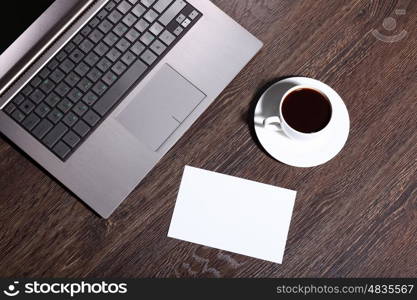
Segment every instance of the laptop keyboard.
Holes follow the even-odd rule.
[[[50,59],[47,63],[19,92],[2,110],[16,121],[27,131],[63,161],[67,160],[118,104],[132,87],[136,86],[159,61],[186,33],[201,17],[201,13],[186,1],[180,0],[110,0],[89,22]]]

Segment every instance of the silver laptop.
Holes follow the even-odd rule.
[[[2,133],[105,219],[109,216],[259,50],[263,44],[209,1],[195,0],[48,0],[42,1],[21,1],[25,7],[27,25],[19,19],[9,25],[13,34],[8,43],[2,45],[0,56],[0,128]]]

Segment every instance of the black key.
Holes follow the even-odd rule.
[[[125,14],[131,9],[131,5],[126,1],[123,1],[122,3],[118,5],[117,9],[123,14]]]
[[[155,40],[150,47],[152,51],[159,55],[160,55],[165,51],[167,47],[161,42],[159,40]]]
[[[192,20],[193,20],[197,17],[199,13],[195,10],[193,10],[189,15],[188,17]]]
[[[24,114],[18,109],[14,109],[16,110],[12,113],[12,117],[18,122],[20,122],[25,118],[25,114]]]
[[[69,92],[70,88],[68,85],[63,82],[61,82],[57,87],[55,90],[56,93],[62,97],[63,97]]]
[[[23,95],[28,96],[33,92],[33,88],[29,85],[26,85],[21,92],[22,92]]]
[[[68,154],[70,152],[70,148],[65,144],[61,141],[60,141],[54,146],[53,151],[56,155],[62,159],[66,159],[65,158]]]
[[[86,78],[83,78],[78,84],[77,86],[85,93],[92,87],[92,82]]]
[[[65,76],[65,75],[61,70],[57,69],[51,73],[50,77],[54,82],[59,83]]]
[[[114,62],[120,57],[121,53],[117,49],[113,48],[107,53],[106,57],[110,59],[110,60]]]
[[[83,98],[83,100],[87,105],[91,106],[98,100],[98,96],[92,92],[88,92]]]
[[[25,97],[23,95],[19,94],[15,96],[12,100],[12,102],[16,105],[20,105],[25,99]]]
[[[139,55],[145,50],[145,46],[141,43],[138,40],[131,48],[130,50],[137,55]]]
[[[79,136],[83,137],[89,132],[90,128],[84,121],[80,120],[79,120],[73,128],[73,129]]]
[[[33,113],[32,113],[23,121],[22,125],[29,131],[30,131],[40,122],[40,118]]]
[[[103,96],[99,99],[93,107],[102,117],[119,101],[122,96],[138,79],[142,74],[146,71],[147,67],[144,63],[137,59],[136,61],[125,73]]]
[[[69,93],[67,96],[72,102],[75,102],[79,100],[82,96],[83,95],[79,89],[75,88],[73,88]]]
[[[102,21],[98,28],[103,32],[106,33],[110,31],[113,26],[113,25],[110,21],[106,20]]]
[[[53,125],[53,124],[46,119],[42,120],[32,132],[32,133],[36,138],[41,139],[44,137],[47,132],[52,129]]]
[[[50,110],[49,106],[42,102],[43,103],[41,103],[36,107],[35,112],[41,117],[45,117],[45,116]]]
[[[50,111],[50,109],[48,105],[42,102],[42,103],[37,106],[35,110],[35,113],[39,115],[42,118],[46,116]]]
[[[60,68],[66,73],[69,73],[75,66],[75,65],[71,60],[67,59],[65,61],[60,64]]]
[[[93,66],[97,63],[100,58],[95,53],[91,52],[90,52],[85,59],[85,61],[88,65]]]
[[[53,59],[47,64],[47,67],[51,70],[55,69],[59,64],[57,60]]]
[[[107,16],[108,12],[104,9],[102,9],[99,13],[98,11],[97,17],[102,20],[103,19]]]
[[[110,71],[106,73],[103,78],[103,81],[110,86],[111,85],[116,81],[118,77],[112,72]]]
[[[138,17],[140,17],[146,10],[146,8],[139,4],[135,6],[132,10],[133,13]]]
[[[87,75],[87,76],[92,82],[96,82],[97,80],[101,78],[102,74],[97,68],[93,68]]]
[[[71,53],[75,48],[76,47],[74,43],[70,42],[64,47],[64,49],[67,53]]]
[[[98,43],[104,36],[104,34],[98,30],[96,29],[91,32],[93,33],[90,33],[89,37],[94,43]]]
[[[182,24],[184,22],[185,18],[186,17],[182,14],[181,14],[174,20],[177,21],[178,24]],[[175,22],[174,24],[176,25]],[[186,27],[185,25],[184,27]]]
[[[30,95],[30,97],[29,98],[34,102],[37,104],[41,102],[45,97],[45,95],[41,90],[37,89]]]
[[[91,110],[90,110],[83,116],[83,120],[88,123],[91,127],[93,127],[97,124],[100,119],[99,115],[98,115],[94,112]]]
[[[139,19],[132,14],[130,13],[128,14],[124,17],[122,21],[123,21],[123,23],[129,27],[130,27]]]
[[[109,49],[109,47],[102,42],[101,42],[95,47],[94,51],[100,56],[104,56],[106,54]]]
[[[44,68],[39,72],[39,76],[44,79],[48,77],[50,73],[50,70],[48,68]],[[55,59],[54,61],[56,62]]]
[[[112,63],[106,58],[102,58],[98,64],[97,63],[97,68],[101,70],[103,72],[107,71],[110,67]]]
[[[70,57],[75,63],[81,62],[80,61],[83,59],[84,55],[80,50],[76,49],[70,54],[69,58]]]
[[[122,14],[119,12],[115,10],[113,11],[109,14],[108,19],[114,23],[116,23],[122,18]]]
[[[109,11],[110,11],[117,5],[113,2],[108,2],[110,3],[106,4],[105,8]]]
[[[38,76],[34,77],[31,81],[32,82],[30,82],[33,87],[37,87],[42,81],[42,79]]]
[[[128,28],[127,26],[122,23],[118,23],[120,24],[117,24],[113,30],[113,32],[117,34],[117,35],[121,37],[127,32]]]
[[[136,56],[132,53],[130,51],[126,53],[125,53],[122,58],[122,61],[128,65],[132,64],[136,59]]]
[[[90,41],[87,39],[86,39],[79,45],[80,49],[86,53],[88,53],[94,46],[94,44]]]
[[[62,99],[59,96],[54,93],[49,94],[46,98],[45,101],[49,106],[53,107]]]
[[[150,9],[145,15],[144,17],[148,22],[153,23],[158,17],[159,16],[154,10]]]
[[[72,40],[74,43],[78,45],[83,40],[83,36],[81,34],[77,34]]]
[[[159,36],[159,39],[165,43],[165,44],[169,46],[170,45],[174,42],[175,38],[175,36],[168,31],[167,30],[163,30],[165,31]]]
[[[79,63],[75,69],[75,71],[78,75],[83,76],[89,71],[90,67],[84,63],[82,61],[80,64]]]
[[[52,80],[46,79],[40,84],[39,88],[40,87],[46,94],[48,94],[55,88],[55,84]]]
[[[63,138],[62,140],[71,147],[74,148],[80,141],[80,139],[77,134],[76,135],[73,131],[69,131]]]
[[[151,28],[149,30],[150,32],[156,36],[157,36],[161,33],[164,28],[163,26],[156,22],[151,26]]]
[[[149,32],[147,32],[145,33],[141,36],[140,40],[143,44],[148,45],[156,38]]]
[[[70,127],[71,127],[77,122],[78,118],[73,112],[70,112],[62,119],[64,123]]]
[[[123,38],[116,44],[116,46],[121,52],[125,52],[130,46],[131,45],[130,42]]]
[[[4,110],[7,114],[11,114],[16,108],[16,106],[11,102],[9,103],[8,103],[4,109]]]
[[[101,82],[97,82],[92,89],[96,94],[101,95],[106,91],[108,87],[107,86],[107,85],[100,81]]]
[[[149,24],[148,22],[143,19],[141,19],[136,23],[135,28],[141,32],[143,32],[148,28]]]
[[[157,58],[155,54],[154,54],[149,50],[147,50],[141,55],[141,59],[146,63],[149,65],[151,65],[156,59]]]
[[[89,23],[90,26],[94,28],[95,27],[100,23],[100,19],[96,18],[93,18]]]
[[[132,28],[125,36],[126,36],[126,38],[132,42],[136,41],[139,38],[140,34],[138,31]]]
[[[74,112],[80,117],[88,110],[88,106],[86,106],[83,102],[79,102],[74,106],[73,111]]]
[[[56,143],[59,139],[61,139],[64,134],[68,131],[68,127],[63,124],[64,123],[60,123],[52,129],[43,139],[44,144],[50,148],[52,148]]]
[[[68,85],[72,87],[76,85],[75,84],[80,80],[80,77],[73,72],[71,72],[65,79],[65,81]]]
[[[66,57],[67,56],[65,52],[66,51],[61,50],[55,57],[59,62],[63,61]]]
[[[111,33],[108,33],[106,37],[105,36],[104,41],[107,45],[112,46],[117,42],[118,38],[114,33],[110,32]]]
[[[116,74],[120,76],[127,68],[127,66],[123,63],[120,61],[118,61],[112,68],[113,72],[117,73]]]
[[[70,110],[73,105],[71,101],[67,99],[63,99],[58,105],[57,107],[64,113],[66,113]]]
[[[35,106],[30,100],[26,100],[19,106],[21,107],[19,107],[21,111],[27,115],[28,114],[35,108]]]
[[[62,119],[63,115],[63,113],[57,109],[56,108],[48,115],[48,119],[54,123],[56,124],[57,123]]]
[[[92,30],[92,29],[89,25],[85,25],[83,29],[80,31],[82,35],[83,34],[84,36],[88,36]]]

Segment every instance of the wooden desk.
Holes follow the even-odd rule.
[[[416,39],[417,1],[382,1],[350,0],[343,1],[283,0],[269,1],[215,0],[216,4],[264,42],[264,48],[248,65],[108,220],[101,219],[2,137],[0,144],[0,276],[97,277],[291,277],[314,276],[338,277],[373,276],[417,276],[417,64],[417,46]],[[283,263],[279,265],[173,239],[166,237],[183,169],[185,164],[265,183],[298,190]],[[321,80],[332,86],[343,98],[350,112],[351,128],[349,139],[344,149],[335,159],[319,167],[305,169],[290,167],[273,160],[256,143],[249,124],[254,103],[262,90],[277,78],[290,75],[303,75]],[[388,43],[378,40],[372,33],[373,28],[390,36],[406,30],[408,35],[398,42]],[[391,16],[397,21],[396,29],[391,32],[383,28],[383,20]],[[405,15],[395,15],[397,8],[406,9]]]

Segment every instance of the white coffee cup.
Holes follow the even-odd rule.
[[[330,127],[329,126],[333,117],[333,113],[331,116],[327,124],[321,129],[319,131],[306,133],[297,130],[290,126],[286,121],[283,115],[282,106],[287,96],[293,92],[297,90],[305,89],[309,89],[314,91],[320,94],[327,99],[333,112],[332,103],[327,95],[323,92],[314,87],[309,86],[305,85],[298,85],[291,88],[284,94],[279,102],[279,107],[275,110],[277,114],[264,119],[263,126],[271,130],[276,130],[281,131],[288,137],[295,140],[309,140],[318,138],[325,135],[328,131]]]

